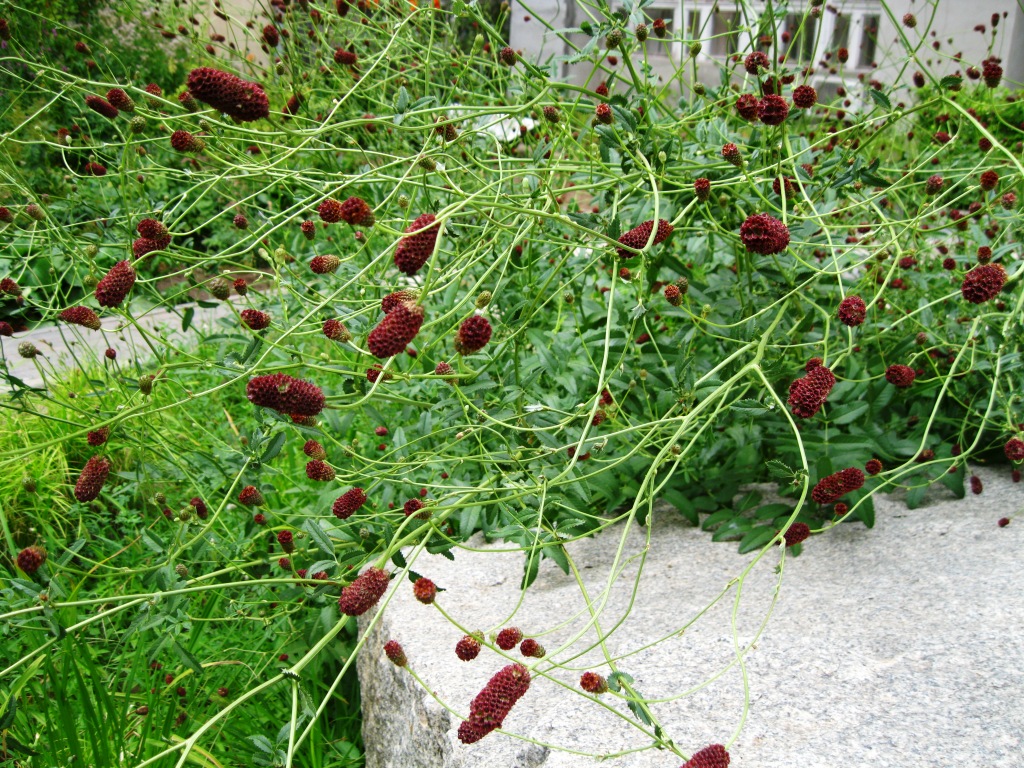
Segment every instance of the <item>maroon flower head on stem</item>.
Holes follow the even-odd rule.
[[[529,671],[521,664],[511,664],[496,673],[471,703],[469,718],[460,725],[458,732],[460,741],[467,744],[474,743],[502,725],[504,720],[514,705],[529,689],[531,679]]]

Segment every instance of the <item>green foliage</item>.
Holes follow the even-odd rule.
[[[9,578],[0,583],[4,747],[29,765],[140,763],[357,765],[362,761],[353,659],[372,652],[336,606],[340,591],[368,566],[390,569],[397,590],[478,535],[521,553],[523,590],[538,579],[544,559],[575,576],[574,542],[626,522],[646,527],[657,502],[741,553],[800,553],[779,545],[788,526],[875,525],[873,494],[904,488],[913,508],[931,486],[963,497],[966,460],[995,454],[1019,425],[1021,314],[1018,204],[1000,196],[1022,186],[1014,102],[982,86],[912,90],[907,72],[886,84],[839,72],[864,111],[847,111],[840,101],[770,126],[736,116],[737,91],[762,97],[765,83],[723,60],[721,84],[698,95],[686,62],[664,82],[655,72],[656,36],[641,50],[628,33],[614,65],[602,45],[608,32],[638,24],[648,3],[593,7],[589,42],[566,36],[575,85],[553,79],[546,63],[498,61],[509,13],[494,3],[458,3],[450,9],[386,0],[337,8],[294,2],[269,14],[188,16],[184,7],[13,9],[9,53],[0,60],[5,158],[0,195],[13,220],[1,225],[0,276],[16,281],[0,308],[17,335],[3,343],[4,421],[0,428],[0,516]],[[215,66],[266,88],[270,116],[242,123],[204,105],[195,113],[177,98],[191,68]],[[615,709],[656,745],[679,753],[655,706],[634,687],[626,657],[604,659]],[[284,373],[321,388],[327,407],[313,417],[255,406],[246,393],[252,378]],[[103,331],[60,322],[72,356],[14,357],[25,326],[51,323],[75,304],[100,310]],[[1009,276],[1003,291],[976,305],[959,289],[983,244]],[[835,505],[811,500],[820,479],[876,458],[885,468]],[[413,277],[393,257],[419,215],[434,214],[439,232]],[[375,357],[370,332],[422,308],[425,321],[393,357]],[[808,416],[791,400],[816,356],[838,379]],[[121,307],[99,307],[95,283],[126,258],[139,274]],[[597,647],[588,638],[530,665],[575,688],[578,656]],[[766,249],[742,239],[753,213],[771,214],[788,233],[788,248]],[[113,468],[96,500],[78,502],[72,490],[92,455],[107,456]],[[375,214],[354,226],[320,220],[322,201],[361,197]],[[85,105],[116,83],[130,94],[136,111],[108,120]],[[144,218],[166,225],[171,242],[138,258],[131,255]],[[837,318],[840,301],[856,294],[867,303],[866,321],[851,328]],[[480,349],[468,349],[462,323],[483,316],[492,332]],[[19,551],[43,546],[48,560],[33,574],[15,569]],[[639,243],[633,229],[656,219],[672,223],[671,236]],[[367,494],[360,508],[332,515],[334,500],[353,487]],[[205,149],[183,155],[170,144],[174,130],[201,137]],[[910,388],[897,388],[885,375],[893,363],[918,371]],[[402,313],[384,316],[381,300],[412,289]],[[799,83],[800,69],[778,63],[783,92]],[[317,483],[316,448],[319,443],[334,478]],[[339,65],[334,52],[342,39],[359,62]],[[326,320],[342,321],[349,339],[327,338]],[[992,151],[964,139],[992,127]],[[337,256],[337,269],[312,271],[313,257]],[[978,189],[982,170],[998,172],[997,189]],[[269,328],[251,330],[252,311],[270,313]],[[255,487],[265,503],[249,508],[239,492]],[[741,166],[723,160],[724,144],[739,146]],[[265,24],[280,29],[275,51],[262,37]],[[942,191],[926,194],[926,178],[942,173]],[[87,434],[106,426],[108,442],[91,446]],[[607,103],[612,122],[595,122],[596,105]],[[711,185],[706,201],[694,194],[697,178]],[[770,30],[769,18],[747,20],[749,29]],[[958,140],[935,143],[940,126]],[[620,242],[643,252],[619,256]]]

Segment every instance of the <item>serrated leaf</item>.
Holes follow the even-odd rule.
[[[650,717],[638,702],[630,700],[628,703],[629,708],[640,721],[647,725],[652,725],[652,721]]]
[[[261,735],[256,735],[247,737],[250,742],[257,748],[267,754],[273,754],[275,750],[273,744],[268,737]]]
[[[532,551],[527,553],[526,560],[524,564],[524,570],[523,577],[521,581],[520,589],[525,590],[535,581],[539,572],[539,568],[540,556],[535,552]]]
[[[315,520],[310,519],[304,523],[303,528],[317,547],[326,554],[333,559],[335,558],[334,546],[331,540],[326,533]]]
[[[607,683],[610,691],[618,692],[621,688],[619,680],[623,680],[626,684],[630,684],[634,682],[632,676],[627,673],[621,671],[617,671],[610,674],[607,679]]]
[[[892,108],[891,102],[884,92],[876,89],[869,90],[869,94],[873,101],[879,106],[887,110],[891,110]]]
[[[765,463],[769,473],[772,477],[780,479],[789,479],[796,475],[795,471],[783,462],[779,460],[770,460]]]
[[[276,434],[270,441],[259,459],[259,463],[265,463],[270,461],[278,455],[286,439],[286,433],[282,431]]]
[[[410,103],[410,96],[408,91],[405,86],[401,86],[395,100],[395,106],[396,112],[401,113],[406,112]]]
[[[947,75],[942,78],[939,83],[939,87],[943,89],[954,89],[959,86],[962,86],[962,77],[955,75]]]

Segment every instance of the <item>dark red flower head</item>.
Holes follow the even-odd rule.
[[[351,339],[351,335],[342,322],[336,319],[328,319],[323,323],[322,330],[323,334],[329,339],[335,341],[344,343]]]
[[[99,114],[109,119],[115,119],[119,113],[118,109],[112,104],[105,99],[94,95],[89,95],[85,97],[85,102],[88,107]]]
[[[786,249],[790,241],[789,231],[784,223],[768,214],[751,214],[740,227],[740,237],[747,250],[753,252],[764,255],[770,255],[779,253]]]
[[[80,502],[87,502],[96,499],[103,487],[111,469],[111,462],[105,457],[95,455],[88,460],[76,483],[74,491],[75,498]]]
[[[358,60],[358,56],[355,53],[342,48],[337,48],[334,54],[334,59],[336,63],[346,66],[351,66],[356,64]]]
[[[87,434],[87,441],[90,446],[97,447],[106,443],[110,433],[110,429],[109,426],[103,426],[96,430],[90,431]]]
[[[319,255],[312,258],[310,264],[310,268],[313,273],[318,274],[329,274],[334,272],[340,265],[341,261],[339,257],[335,255]]]
[[[394,255],[394,262],[400,271],[410,276],[416,274],[433,252],[439,231],[439,225],[434,214],[426,213],[416,218],[404,231],[405,235],[399,242]]]
[[[433,603],[437,593],[436,585],[429,578],[421,577],[414,582],[413,589],[415,599],[426,605]]]
[[[202,499],[199,496],[191,498],[190,505],[195,509],[197,516],[201,519],[206,519],[208,516],[208,508]]]
[[[804,541],[810,536],[810,527],[805,523],[799,522],[795,522],[785,531],[784,538],[786,547],[791,547]]]
[[[173,133],[170,140],[172,148],[176,151],[183,153],[197,153],[202,152],[205,148],[205,142],[187,131],[178,129]]]
[[[27,574],[34,574],[45,563],[47,556],[46,550],[38,546],[30,546],[20,551],[17,557],[17,564],[19,569]]]
[[[811,109],[817,104],[817,92],[811,85],[801,85],[793,90],[793,102],[796,107],[802,109]]]
[[[1006,456],[1009,461],[1014,462],[1024,461],[1024,440],[1014,437],[1007,441],[1003,448]]]
[[[98,283],[95,289],[95,296],[100,306],[107,307],[119,307],[133,286],[136,279],[136,273],[129,261],[125,260],[116,263]]]
[[[85,327],[94,330],[99,330],[101,326],[99,318],[95,311],[90,308],[82,306],[67,308],[60,313],[59,318],[65,322]]]
[[[744,63],[744,69],[751,75],[755,76],[759,75],[759,68],[770,69],[771,63],[767,55],[761,51],[754,51],[746,56]]]
[[[325,450],[321,444],[316,440],[310,439],[303,445],[303,451],[305,455],[312,459],[319,460],[325,460],[327,455]]]
[[[763,123],[767,125],[776,126],[782,123],[788,115],[789,111],[789,106],[787,101],[783,97],[776,94],[767,94],[760,101],[758,107],[758,115]]]
[[[522,631],[517,627],[508,627],[499,631],[496,640],[497,647],[507,651],[512,649],[521,642],[523,635]]]
[[[730,758],[729,754],[723,745],[717,744],[713,744],[700,750],[691,757],[681,768],[728,768],[730,762]]]
[[[871,458],[865,465],[865,469],[868,474],[872,476],[879,474],[884,469],[883,464],[878,458]]]
[[[407,658],[401,645],[396,640],[388,640],[384,646],[384,651],[387,658],[397,666],[402,667],[407,666]]]
[[[911,386],[916,378],[916,374],[913,368],[900,364],[892,364],[887,369],[885,373],[885,377],[888,382],[899,388],[907,388]]]
[[[964,276],[961,288],[961,292],[964,299],[974,304],[980,304],[990,300],[998,295],[1004,286],[1006,279],[1005,269],[999,264],[981,264],[970,271]]]
[[[843,299],[840,303],[838,309],[838,317],[843,324],[849,327],[855,327],[860,325],[865,321],[867,308],[865,303],[861,297],[855,295],[851,295]]]
[[[305,470],[308,478],[315,481],[324,482],[332,481],[335,477],[335,472],[333,468],[324,461],[315,459],[307,462]]]
[[[817,413],[825,402],[835,383],[836,379],[830,369],[822,365],[818,365],[808,371],[805,376],[792,382],[789,392],[788,404],[796,417],[805,419],[812,418]]]
[[[759,99],[753,94],[741,94],[736,100],[735,105],[737,112],[742,119],[752,122],[758,120],[759,108]]]
[[[370,333],[367,339],[367,348],[374,356],[383,359],[402,353],[419,332],[424,319],[424,308],[410,301],[400,303],[390,311]]]
[[[262,506],[265,502],[263,495],[255,486],[248,485],[241,490],[238,498],[240,503],[245,506]]]
[[[474,743],[501,726],[513,706],[529,689],[531,679],[529,671],[521,664],[511,664],[496,673],[471,703],[469,718],[460,725],[458,733],[460,741],[467,744]]]
[[[315,416],[321,412],[325,404],[325,398],[322,391],[314,384],[281,373],[256,377],[250,380],[247,386],[247,396],[250,402],[258,406],[270,408],[282,413],[301,416]]]
[[[832,504],[846,494],[862,487],[865,479],[863,472],[858,468],[847,468],[821,479],[812,490],[812,499],[819,504]]]
[[[456,351],[461,355],[473,354],[483,348],[490,340],[492,333],[492,329],[488,320],[481,315],[473,315],[462,322],[456,335],[455,344]]]
[[[596,673],[587,671],[580,677],[580,684],[581,688],[589,693],[599,695],[605,693],[608,689],[607,680],[602,676]]]
[[[208,67],[201,67],[191,71],[187,80],[187,87],[195,98],[240,122],[250,122],[269,116],[269,101],[262,87],[258,84],[246,81],[232,74]]]
[[[702,202],[706,202],[709,198],[711,187],[711,183],[709,179],[702,177],[694,180],[694,191],[697,198]]]
[[[289,531],[285,530],[277,533],[276,538],[283,551],[288,554],[294,552],[295,546],[294,548],[293,534]]]
[[[471,635],[466,635],[460,639],[456,645],[456,654],[458,658],[464,661],[472,661],[478,656],[481,648],[479,640],[475,637]]]
[[[340,219],[353,226],[357,226],[372,227],[375,222],[375,217],[372,209],[365,201],[357,197],[350,197],[341,204],[340,213]]]
[[[543,658],[546,654],[546,650],[536,639],[528,638],[523,640],[520,646],[520,653],[524,656],[530,658]]]
[[[649,220],[621,235],[618,240],[621,245],[627,247],[618,249],[618,257],[622,259],[632,259],[638,254],[626,249],[630,248],[640,250],[646,247],[654,229],[655,221]],[[659,218],[651,246],[662,243],[672,234],[674,227],[667,221]]]
[[[377,603],[387,590],[389,583],[389,576],[383,569],[371,567],[358,577],[348,586],[343,589],[338,602],[339,608],[343,614],[351,616],[359,616],[372,608]]]
[[[358,487],[354,487],[345,493],[336,500],[332,507],[332,513],[338,518],[343,520],[348,518],[364,505],[367,499],[367,497],[363,489]]]
[[[253,309],[243,309],[240,314],[243,323],[251,329],[257,331],[265,329],[271,324],[271,315],[268,313]]]

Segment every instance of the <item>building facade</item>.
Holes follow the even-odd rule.
[[[829,0],[817,19],[806,14],[807,0],[771,2],[776,18],[774,42],[766,0],[656,0],[642,11],[652,20],[662,18],[670,32],[671,43],[650,37],[646,43],[647,61],[659,76],[668,81],[681,63],[690,58],[691,45],[699,44],[700,50],[694,61],[700,79],[708,83],[718,82],[720,66],[731,54],[753,50],[756,44],[770,42],[786,55],[789,66],[809,66],[814,72],[812,80],[825,100],[860,74],[869,72],[882,83],[894,81],[906,61],[905,48],[894,44],[898,36],[896,25],[907,12],[919,17],[919,26],[906,34],[927,36],[919,55],[940,76],[977,64],[991,54],[1002,58],[1007,84],[1024,82],[1024,5],[1012,0],[884,0],[859,0]],[[573,0],[512,0],[511,45],[535,62],[556,61],[562,77],[578,84],[604,78],[589,62],[563,61],[590,39],[582,33],[558,33],[596,19],[594,5]],[[840,48],[848,50],[848,59],[841,69],[831,67]],[[643,60],[643,51],[634,45],[630,55],[636,60]],[[995,38],[990,24],[993,13],[1000,17]],[[929,29],[924,28],[934,9],[934,18]],[[975,31],[982,24],[986,32]],[[953,57],[961,53],[960,63]]]

